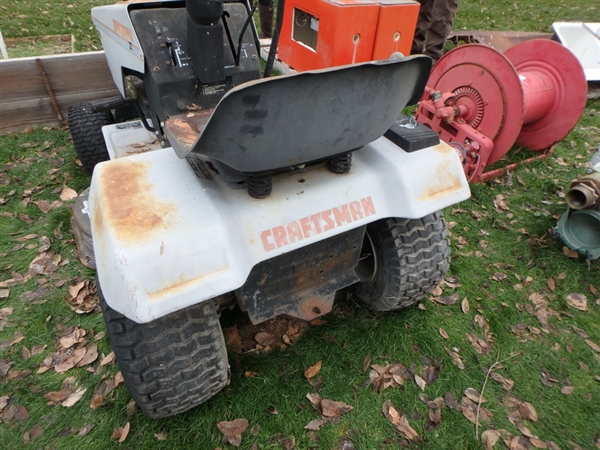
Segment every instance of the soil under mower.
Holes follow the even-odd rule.
[[[415,303],[440,282],[449,267],[449,241],[441,209],[469,198],[470,192],[458,154],[432,131],[399,117],[403,108],[421,98],[432,62],[425,56],[403,57],[261,79],[258,42],[249,3],[209,0],[131,2],[93,8],[92,16],[101,36],[109,66],[123,97],[76,105],[68,113],[75,150],[92,179],[89,190],[81,194],[74,209],[74,225],[83,262],[97,269],[98,289],[107,330],[119,366],[133,398],[148,416],[158,418],[181,413],[209,399],[228,383],[228,358],[218,316],[223,308],[237,304],[255,324],[283,314],[310,321],[331,311],[336,292],[347,288],[370,309],[389,312]]]

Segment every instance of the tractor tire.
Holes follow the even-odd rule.
[[[144,324],[138,324],[109,307],[104,298],[99,287],[98,292],[108,335],[118,364],[126,384],[133,398],[146,415],[152,418],[162,418],[184,412],[208,400],[228,384],[228,361],[224,338],[219,321],[215,303],[208,301],[187,308]]]
[[[357,272],[363,281],[354,285],[351,291],[368,307],[377,311],[391,311],[409,306],[419,301],[442,280],[449,267],[450,253],[447,228],[442,212],[440,211],[418,219],[387,218],[368,224]]]
[[[109,155],[102,132],[102,126],[112,123],[112,117],[110,112],[98,113],[92,112],[91,106],[91,102],[83,102],[71,105],[68,109],[68,121],[71,135],[76,153],[86,173],[91,175],[96,164],[109,159]]]

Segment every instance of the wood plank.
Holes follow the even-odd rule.
[[[59,123],[36,62],[36,57],[0,60],[0,135],[34,126],[54,126]],[[69,106],[74,103],[121,95],[113,82],[103,51],[97,52],[55,55],[40,57],[56,98],[64,117]]]

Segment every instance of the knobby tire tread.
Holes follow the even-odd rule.
[[[228,371],[227,353],[223,335],[214,303],[210,301],[201,303],[144,324],[138,324],[109,307],[100,292],[101,305],[108,334],[120,369],[131,395],[143,411],[151,418],[162,418],[184,412],[206,401],[222,389],[228,382]]]
[[[450,253],[447,228],[442,212],[439,211],[419,219],[387,218],[368,224],[367,230],[376,249],[377,269],[372,279],[354,286],[353,293],[368,307],[377,311],[391,311],[409,306],[419,301],[443,279],[449,267]]]
[[[111,123],[111,116],[109,112],[101,113],[94,113],[90,102],[83,102],[72,105],[68,108],[68,117],[69,127],[75,150],[84,170],[90,175],[92,174],[96,164],[109,159],[109,155],[102,132],[102,127]]]

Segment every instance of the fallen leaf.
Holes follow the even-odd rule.
[[[26,443],[30,441],[43,434],[44,430],[42,426],[39,423],[32,428],[31,429],[26,431],[23,436],[22,439],[24,443]]]
[[[591,347],[595,351],[600,353],[600,346],[599,346],[595,343],[592,341],[588,339],[585,339],[586,344]]]
[[[442,328],[440,327],[438,331],[439,331],[439,333],[443,338],[448,339],[449,337],[448,333]]]
[[[354,409],[353,407],[343,402],[339,401],[335,401],[327,399],[322,399],[321,403],[322,413],[323,417],[330,417],[335,418],[340,416]]]
[[[266,332],[259,332],[254,337],[256,342],[261,345],[266,347],[267,346],[271,345],[275,341],[275,337],[272,333]]]
[[[569,258],[576,259],[580,258],[579,257],[579,254],[575,251],[572,250],[566,246],[563,246],[562,251],[563,249],[563,254]]]
[[[318,361],[318,362],[306,369],[304,373],[305,378],[310,379],[314,377],[320,372],[322,365],[322,361]]]
[[[418,433],[411,427],[406,417],[403,413],[399,418],[395,424],[396,428],[407,438],[412,441],[413,441],[418,437]]]
[[[465,395],[470,399],[476,403],[484,403],[487,401],[481,395],[478,391],[472,388],[467,388],[464,392]]]
[[[448,347],[444,346],[444,349],[448,355],[452,357],[452,363],[459,368],[459,369],[464,370],[465,368],[464,364],[458,353],[451,350]]]
[[[116,427],[113,432],[111,437],[114,439],[118,439],[118,442],[121,443],[125,441],[130,430],[130,424],[128,421],[124,427]]]
[[[161,432],[163,433],[154,433],[154,436],[158,439],[156,440],[162,441],[167,439],[168,434],[165,432]]]
[[[537,422],[538,418],[537,413],[535,409],[531,404],[527,402],[524,402],[519,405],[519,412],[523,418],[523,419],[530,420],[534,422]]]
[[[587,301],[587,297],[585,295],[577,293],[572,293],[567,296],[567,300],[569,304],[570,305],[575,308],[581,311],[586,312],[588,311]]]
[[[60,195],[60,199],[63,201],[69,201],[74,199],[77,198],[77,192],[74,190],[65,185],[62,190]]]
[[[303,428],[312,431],[319,431],[320,427],[325,424],[330,422],[329,421],[328,419],[315,419],[311,421]]]
[[[423,392],[427,384],[423,378],[416,374],[415,373],[414,379],[416,383],[421,389]]]
[[[240,418],[232,421],[226,421],[220,422],[216,425],[223,434],[226,441],[235,447],[241,446],[242,434],[248,426],[248,420],[244,418]]]
[[[461,304],[461,308],[463,313],[466,314],[468,313],[470,308],[469,306],[469,302],[466,296],[462,301]]]
[[[490,375],[491,378],[498,382],[502,384],[504,389],[507,390],[511,390],[514,385],[514,381],[505,378],[501,375],[493,371]]]
[[[372,356],[368,355],[364,358],[363,363],[363,372],[366,372],[368,369],[371,363],[371,357]]]
[[[562,387],[560,392],[565,395],[569,395],[573,392],[574,388],[571,386],[566,386]]]
[[[68,396],[68,397],[65,401],[60,404],[65,407],[70,407],[77,403],[83,396],[87,390],[87,388],[81,388],[76,391]]]
[[[494,445],[499,441],[500,435],[496,430],[487,430],[482,433],[481,437],[482,443],[484,443],[486,450],[493,450]]]

